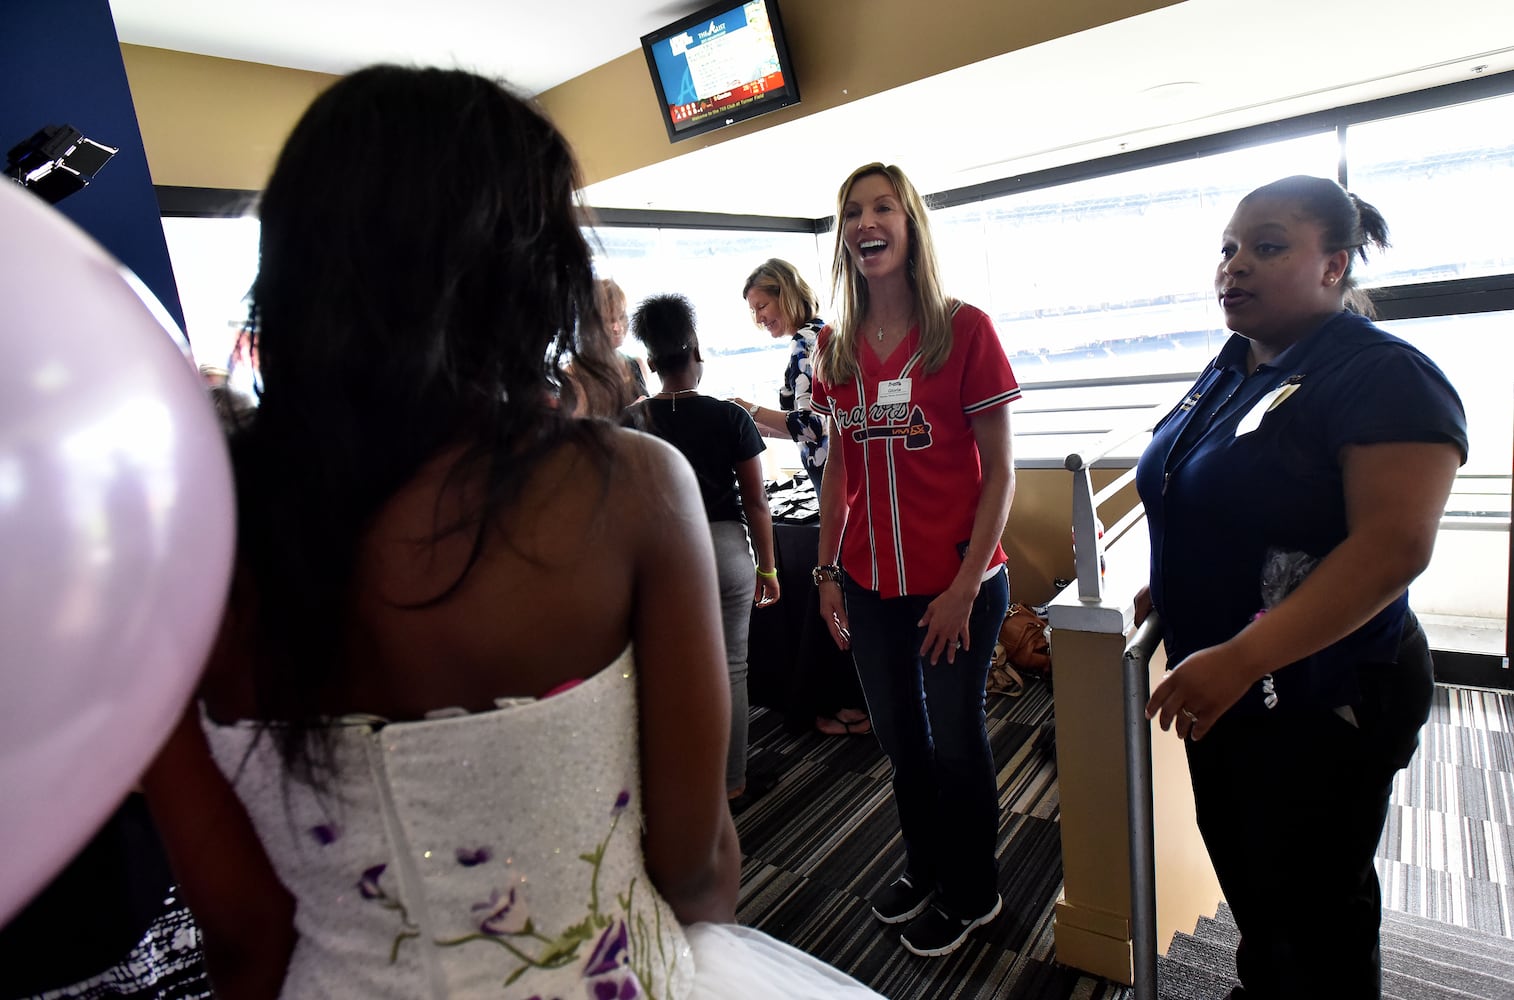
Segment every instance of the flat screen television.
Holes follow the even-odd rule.
[[[663,122],[673,143],[798,103],[799,93],[776,0],[722,0],[642,37],[642,44],[660,104]]]

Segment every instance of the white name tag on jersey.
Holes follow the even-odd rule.
[[[877,401],[880,404],[898,404],[910,402],[911,378],[903,378],[880,382]]]
[[[1266,413],[1277,407],[1298,389],[1298,383],[1293,380],[1276,388],[1261,398],[1239,423],[1235,431],[1235,436],[1239,437],[1257,429]]]

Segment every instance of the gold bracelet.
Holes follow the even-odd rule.
[[[778,573],[776,569],[766,571],[758,567],[756,572],[759,577],[767,579],[778,579]]]

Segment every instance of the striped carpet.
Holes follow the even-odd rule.
[[[1051,715],[1051,695],[1044,685],[1033,682],[1022,698],[989,697],[989,730],[999,774],[1001,812],[999,853],[1004,912],[948,958],[919,959],[898,945],[898,929],[888,930],[870,914],[869,896],[902,872],[903,852],[888,783],[888,766],[873,736],[831,737],[809,730],[789,732],[779,714],[756,708],[751,719],[749,782],[777,781],[775,785],[736,814],[745,858],[738,918],[846,970],[892,1000],[968,998],[1124,998],[1129,990],[1058,965],[1053,961],[1052,914],[1062,883],[1055,769],[1050,746],[1040,736]]]
[[[1051,913],[1061,885],[1057,787],[1051,749],[1042,734],[1053,713],[1049,691],[1034,681],[1021,699],[990,696],[988,719],[1001,788],[1000,883],[1005,912],[947,959],[918,959],[898,945],[896,936],[873,919],[866,899],[902,870],[902,850],[887,781],[888,765],[872,736],[835,737],[786,729],[781,714],[759,708],[752,711],[750,775],[753,786],[773,785],[735,816],[745,855],[738,918],[848,971],[892,1000],[936,998],[1076,998],[1127,1000],[1129,989],[1055,964]],[[1377,857],[1386,911],[1384,933],[1419,942],[1391,973],[1417,983],[1460,976],[1448,956],[1423,952],[1458,927],[1514,940],[1514,693],[1439,686],[1420,751],[1395,784],[1389,820]],[[1225,948],[1213,940],[1186,948],[1209,949],[1223,970]],[[1163,982],[1167,996],[1202,996],[1204,992],[1167,992],[1178,984]],[[1400,995],[1442,995],[1427,988]]]
[[[1507,1000],[1514,992],[1514,941],[1387,909],[1383,911],[1382,933],[1382,1000]],[[1235,982],[1235,952],[1240,936],[1228,907],[1222,904],[1214,918],[1201,918],[1193,934],[1176,934],[1158,968],[1158,1000],[1214,1000],[1225,997]]]
[[[1514,692],[1437,686],[1431,717],[1421,735],[1421,746],[1412,763],[1396,778],[1388,821],[1377,855],[1385,908],[1514,939]]]

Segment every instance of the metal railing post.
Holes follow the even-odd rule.
[[[1073,497],[1072,526],[1075,549],[1075,566],[1079,600],[1086,602],[1100,602],[1103,598],[1103,574],[1101,570],[1103,555],[1103,540],[1097,524],[1090,469],[1085,464],[1073,469]],[[1075,456],[1069,456],[1069,464]]]
[[[1157,1000],[1157,933],[1153,798],[1150,725],[1144,714],[1149,694],[1148,662],[1162,636],[1157,613],[1151,612],[1138,630],[1123,656],[1123,682],[1127,797],[1129,813],[1132,953],[1135,1000]]]

